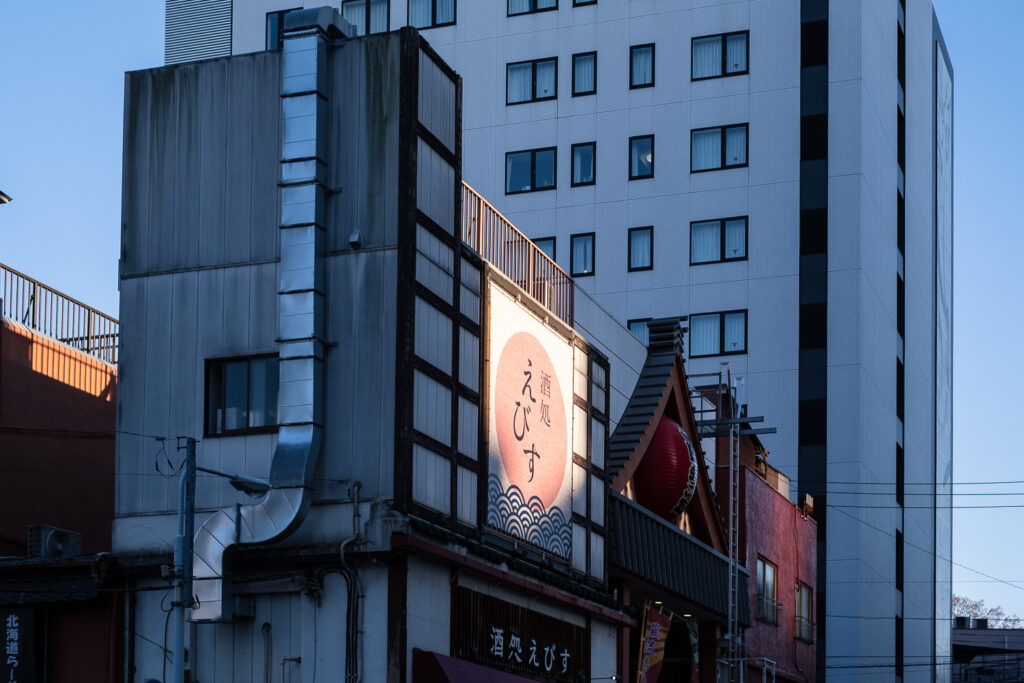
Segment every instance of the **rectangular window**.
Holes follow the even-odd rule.
[[[597,52],[587,52],[573,55],[572,60],[573,67],[572,78],[572,96],[591,95],[596,93],[596,68]]]
[[[895,673],[896,677],[902,679],[904,672],[904,623],[902,617],[895,615]]]
[[[572,235],[570,245],[571,253],[570,274],[575,277],[594,275],[595,237],[594,233],[579,234]]]
[[[904,365],[902,361],[897,360],[896,387],[896,409],[897,417],[902,421],[904,419],[905,398],[904,386],[905,378]]]
[[[557,10],[558,6],[557,0],[508,0],[507,9],[507,15],[511,16],[553,10]]]
[[[597,0],[573,0],[573,7],[578,6],[593,5],[597,3]]]
[[[904,506],[905,481],[905,474],[904,451],[902,447],[897,444],[896,449],[896,500],[898,505]]]
[[[632,334],[646,346],[649,341],[648,322],[651,318],[645,318],[641,319],[628,320],[627,327]]]
[[[206,409],[205,432],[206,436],[230,435],[275,430],[277,425],[278,392],[279,384],[277,355],[256,357],[209,360],[206,365]]]
[[[747,259],[747,216],[705,221],[691,222],[690,247],[690,265],[728,261],[743,260]]]
[[[571,148],[572,153],[571,157],[572,175],[571,186],[593,185],[595,181],[596,151],[596,142],[574,144]]]
[[[506,64],[506,105],[555,99],[557,95],[557,57]]]
[[[653,178],[654,174],[654,135],[635,136],[629,139],[629,153],[630,159],[629,180]]]
[[[690,342],[690,357],[746,353],[746,324],[747,312],[743,310],[689,316]]]
[[[556,237],[545,237],[543,238],[538,238],[533,240],[534,244],[553,261],[556,261]]]
[[[341,7],[343,18],[353,24],[359,36],[369,33],[388,32],[389,0],[343,0]]]
[[[795,635],[797,639],[806,642],[813,642],[814,631],[812,617],[812,592],[811,587],[799,581],[797,585]]]
[[[506,153],[506,194],[513,194],[517,193],[556,189],[556,151],[554,147],[512,152]]]
[[[290,8],[266,13],[266,36],[265,49],[269,51],[276,51],[281,50],[282,46],[283,20],[285,14],[299,8]]]
[[[691,130],[691,171],[696,172],[747,166],[748,136],[748,124],[734,125]]]
[[[776,598],[776,566],[762,558],[758,556],[757,565],[758,611],[758,622],[774,625],[778,625],[778,610],[779,604]]]
[[[748,74],[748,47],[749,31],[731,33],[692,38],[691,46],[691,80],[698,80],[745,74]]]
[[[898,591],[903,591],[904,587],[904,546],[903,533],[897,529],[895,536],[895,586]]]
[[[628,235],[628,271],[650,270],[653,268],[653,226],[630,228]]]
[[[631,46],[630,51],[630,88],[633,89],[653,86],[655,82],[655,45],[650,44]]]
[[[420,29],[451,25],[456,24],[456,0],[409,0],[408,11],[408,24]]]

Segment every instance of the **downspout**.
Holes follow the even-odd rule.
[[[281,62],[281,117],[282,121],[279,243],[280,247],[279,316],[279,433],[269,475],[271,489],[256,503],[220,509],[207,520],[194,537],[194,590],[199,603],[192,611],[192,621],[228,621],[233,614],[229,583],[224,580],[224,554],[233,545],[274,543],[290,535],[304,520],[311,502],[310,484],[321,449],[324,340],[324,259],[326,156],[329,103],[326,67],[328,38],[354,35],[347,23],[330,7],[293,11],[285,16]]]

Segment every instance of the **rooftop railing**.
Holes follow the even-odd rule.
[[[569,326],[573,326],[574,294],[574,283],[572,278],[485,199],[468,185],[463,182],[462,229],[462,240],[527,293],[543,305]]]
[[[119,324],[117,320],[38,281],[0,263],[0,313],[32,329],[106,362],[116,365],[117,359]]]

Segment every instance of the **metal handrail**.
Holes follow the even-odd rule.
[[[462,201],[462,240],[527,293],[547,308],[568,325],[572,326],[574,309],[574,280],[483,197],[463,181]]]
[[[767,595],[759,593],[757,597],[758,605],[757,614],[759,622],[771,625],[778,625],[778,612],[781,607],[781,603]]]
[[[815,630],[813,622],[809,619],[801,616],[795,616],[795,626],[794,624],[795,637],[799,640],[804,641],[809,643],[813,643],[814,639]]]
[[[112,364],[117,363],[119,321],[0,262],[0,314],[85,353]]]

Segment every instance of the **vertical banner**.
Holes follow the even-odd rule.
[[[659,607],[650,604],[647,609],[640,640],[640,654],[638,662],[637,683],[657,683],[665,652],[665,644],[671,622],[670,615],[663,613]]]
[[[489,465],[487,525],[568,560],[571,549],[572,444],[571,439],[573,359],[573,344],[549,328],[501,287],[488,280],[489,317],[488,326],[488,453]]]
[[[0,683],[35,683],[35,632],[32,608],[5,607],[0,609],[0,629],[4,636],[3,645],[0,651]]]

